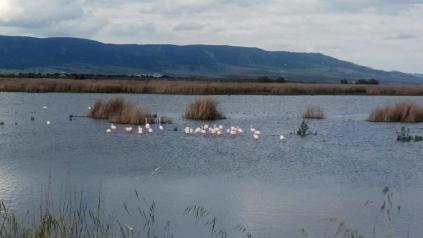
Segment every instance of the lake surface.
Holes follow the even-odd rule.
[[[101,94],[44,94],[0,93],[0,120],[6,124],[0,127],[0,199],[19,213],[38,206],[36,202],[47,189],[56,195],[68,187],[84,192],[89,202],[100,192],[110,212],[115,212],[117,217],[129,223],[135,221],[123,213],[123,202],[134,207],[134,190],[140,191],[147,199],[156,201],[161,219],[171,221],[175,237],[209,237],[207,231],[190,217],[182,214],[188,205],[202,205],[214,214],[222,227],[234,233],[231,237],[243,237],[232,230],[236,225],[245,225],[254,237],[333,237],[336,229],[330,218],[341,220],[367,237],[371,237],[375,226],[377,237],[393,234],[397,237],[422,237],[423,207],[420,202],[423,194],[423,143],[401,143],[396,141],[396,131],[403,126],[410,128],[413,134],[423,134],[423,124],[371,123],[365,121],[369,111],[374,107],[404,100],[423,103],[423,97],[341,96],[216,96],[227,119],[216,123],[226,126],[239,126],[247,130],[252,126],[264,133],[260,141],[253,140],[249,132],[235,138],[224,136],[218,138],[186,135],[180,130],[186,126],[197,126],[203,123],[183,120],[181,116],[188,102],[197,97],[191,96],[148,95],[121,95],[148,107],[152,112],[171,117],[174,123],[165,126],[165,130],[148,135],[129,134],[124,132],[122,126],[113,134],[105,133],[110,123],[83,118],[68,121],[68,115],[85,115],[94,99],[116,96]],[[302,111],[307,104],[320,105],[327,118],[323,120],[309,120],[309,126],[318,134],[302,138],[293,134],[300,124]],[[391,222],[381,213],[380,206],[385,198],[381,191],[387,185],[394,192],[394,205],[401,205],[400,211],[394,210]],[[279,142],[279,133],[288,137],[285,143]]]

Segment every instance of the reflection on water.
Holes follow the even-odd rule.
[[[321,218],[336,217],[343,219],[366,234],[372,234],[372,225],[380,221],[374,217],[378,212],[378,201],[384,200],[379,191],[387,184],[396,191],[395,198],[403,207],[397,229],[402,234],[409,229],[412,234],[422,234],[423,230],[416,221],[422,220],[423,209],[418,204],[422,191],[423,162],[421,158],[423,146],[417,143],[399,143],[395,140],[396,132],[403,124],[378,124],[366,122],[367,112],[376,106],[406,99],[423,103],[423,97],[297,96],[221,96],[217,97],[228,119],[220,122],[226,126],[257,127],[264,135],[287,134],[287,143],[280,143],[277,137],[265,136],[259,141],[252,140],[249,136],[210,138],[198,136],[185,136],[181,131],[173,132],[174,127],[194,126],[199,123],[183,120],[181,116],[186,104],[194,98],[190,96],[139,95],[123,95],[130,99],[148,106],[152,112],[171,117],[175,123],[167,127],[165,131],[146,136],[125,133],[105,134],[108,123],[84,118],[68,121],[68,114],[83,115],[95,98],[113,96],[86,94],[38,94],[0,93],[0,119],[6,123],[0,130],[0,199],[8,201],[18,210],[26,210],[44,187],[49,183],[59,192],[65,186],[75,186],[93,198],[102,189],[107,204],[114,210],[120,210],[124,201],[133,202],[135,189],[140,190],[147,198],[156,200],[164,217],[175,220],[180,227],[186,227],[192,220],[180,217],[186,206],[197,204],[207,207],[228,227],[244,224],[258,237],[299,236],[302,228],[317,237],[327,237],[334,230],[322,225]],[[302,138],[289,134],[295,131],[301,121],[300,116],[305,104],[319,104],[324,111],[327,119],[309,122],[318,135]],[[195,237],[202,232],[180,228],[177,232],[182,237]],[[422,124],[408,124],[415,133],[423,133]],[[375,201],[372,208],[362,205],[369,200]],[[160,167],[155,176],[150,174]],[[32,114],[36,120],[29,120]]]

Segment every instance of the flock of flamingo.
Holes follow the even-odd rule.
[[[217,137],[222,136],[226,134],[232,137],[236,137],[242,135],[245,131],[241,127],[237,126],[231,126],[226,129],[223,125],[212,125],[205,124],[198,127],[185,127],[183,131],[185,135],[208,135]],[[150,134],[154,132],[152,125],[146,120],[144,126],[139,126],[135,128],[138,134]],[[254,140],[259,140],[263,134],[258,129],[251,127],[250,129],[251,135]],[[113,123],[111,123],[109,128],[106,129],[106,133],[112,133],[117,131],[118,127]],[[135,130],[133,126],[126,126],[123,128],[126,133],[131,133]],[[157,129],[160,131],[164,131],[164,127],[161,123],[159,118]],[[286,137],[283,134],[277,135],[282,142],[286,141]],[[46,121],[47,126],[51,124],[50,121]],[[43,106],[43,109],[47,109],[47,106]],[[92,109],[89,106],[88,109]]]
[[[216,125],[210,126],[207,124],[194,128],[190,127],[185,127],[183,131],[185,135],[204,135],[204,136],[208,135],[218,137],[218,136],[229,135],[232,137],[240,136],[240,135],[244,134],[244,129],[238,126],[231,126],[226,129],[223,125]],[[138,126],[137,134],[150,134],[154,132],[153,126],[146,121],[145,126]],[[254,140],[259,140],[262,134],[258,129],[251,127],[250,129],[251,135]],[[118,130],[118,127],[113,123],[111,123],[109,128],[106,129],[106,133],[112,133]],[[130,126],[127,126],[123,128],[126,133],[131,133],[134,131],[134,127]],[[159,122],[157,129],[160,131],[164,131],[164,126]],[[280,141],[285,142],[286,138],[283,134],[278,135]]]

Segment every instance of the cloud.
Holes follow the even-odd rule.
[[[176,31],[198,31],[203,29],[204,27],[204,25],[193,22],[184,22],[176,25],[173,29]]]
[[[361,64],[383,69],[423,72],[418,62],[423,62],[423,45],[417,41],[423,37],[423,0],[357,0],[353,1],[335,0],[161,0],[0,0],[0,34],[43,36],[70,36],[85,37],[111,43],[165,43],[185,45],[190,44],[224,44],[259,47],[270,50],[305,51],[316,51]]]
[[[391,35],[384,38],[386,40],[404,40],[416,39],[420,38],[416,35],[407,33],[396,33],[398,34]]]
[[[79,18],[83,16],[84,12],[78,1],[68,0],[57,0],[53,1],[49,0],[39,0],[35,1],[27,0],[0,0],[0,6],[4,9],[0,14],[0,25],[6,26],[28,28],[41,28],[55,23]]]

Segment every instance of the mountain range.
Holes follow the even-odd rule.
[[[213,77],[225,78],[230,77],[246,78],[263,76],[274,77],[281,77],[292,80],[322,82],[338,82],[342,79],[353,80],[374,78],[384,83],[423,83],[423,76],[416,74],[408,74],[400,72],[378,70],[341,60],[319,53],[299,53],[283,51],[267,51],[257,48],[242,47],[221,45],[188,45],[184,46],[156,44],[137,45],[133,44],[107,44],[96,41],[84,39],[63,37],[47,38],[39,38],[15,36],[0,36],[0,71],[4,72],[81,73],[106,74],[149,74],[158,73],[172,76]]]

